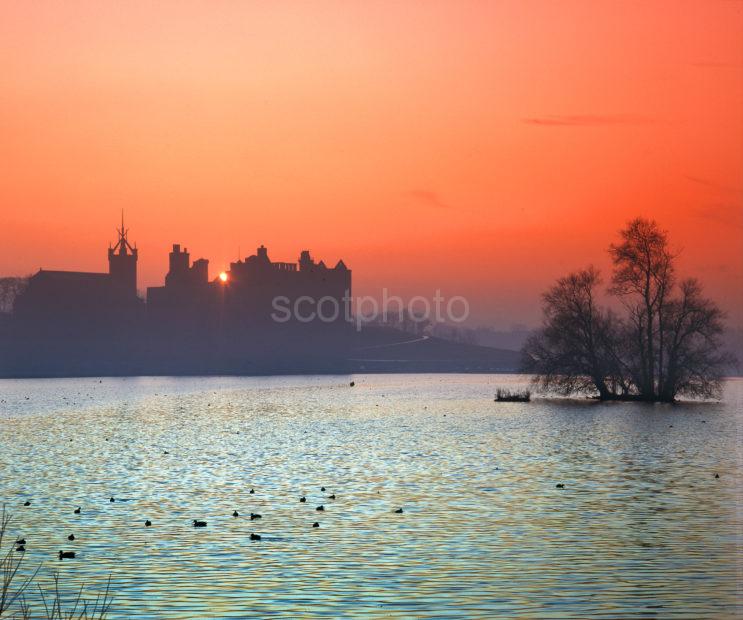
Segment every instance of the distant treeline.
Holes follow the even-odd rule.
[[[28,283],[28,278],[24,277],[0,277],[0,314],[8,314],[12,312],[14,303],[16,298],[24,289]]]

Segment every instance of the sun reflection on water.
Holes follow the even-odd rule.
[[[743,611],[735,594],[741,567],[740,448],[742,381],[730,382],[725,404],[651,406],[538,400],[528,403],[492,403],[494,385],[519,384],[518,376],[357,376],[352,391],[346,377],[98,379],[0,381],[4,402],[0,411],[0,498],[15,515],[12,534],[28,538],[26,569],[42,564],[42,579],[58,568],[67,587],[100,588],[111,573],[115,591],[112,618],[160,618],[282,616],[505,617],[732,617]],[[58,549],[75,549],[76,560],[58,562]],[[207,528],[193,528],[192,519],[206,519]],[[250,521],[249,512],[262,513],[263,519]],[[255,531],[263,540],[248,540]]]

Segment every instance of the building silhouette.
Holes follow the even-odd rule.
[[[0,374],[22,376],[125,374],[191,374],[337,371],[343,367],[350,328],[351,272],[341,260],[332,268],[313,260],[308,250],[301,252],[298,263],[272,262],[265,247],[261,245],[253,256],[231,263],[228,271],[209,279],[209,261],[202,257],[192,262],[187,248],[173,244],[163,285],[147,288],[146,302],[137,295],[138,248],[131,242],[122,217],[115,244],[108,249],[108,273],[39,270],[15,299],[10,322],[3,325]],[[299,302],[310,308],[319,302],[324,305],[323,319],[299,320],[289,311]],[[278,321],[275,314],[277,298],[286,311]]]
[[[169,270],[165,277],[165,286],[149,287],[147,291],[147,312],[149,320],[160,323],[165,327],[194,328],[220,325],[233,327],[246,326],[280,320],[297,321],[294,311],[298,299],[311,307],[322,304],[322,321],[328,323],[341,322],[350,318],[351,272],[341,259],[334,268],[328,268],[323,261],[316,263],[307,250],[302,251],[297,263],[271,261],[266,246],[258,247],[255,254],[230,264],[229,270],[209,281],[208,260],[201,258],[191,264],[188,250],[175,243],[169,255]],[[309,316],[307,308],[298,318]],[[279,313],[276,308],[288,309]]]
[[[15,301],[13,309],[14,319],[22,323],[31,323],[38,329],[52,328],[56,330],[62,328],[67,331],[88,330],[120,322],[130,323],[140,318],[143,304],[136,293],[138,250],[128,242],[128,230],[124,227],[123,213],[121,227],[117,229],[117,243],[108,250],[109,273],[46,270],[42,269],[29,278],[28,285]]]
[[[132,298],[137,296],[137,269],[138,251],[136,247],[132,247],[127,238],[128,231],[124,225],[124,219],[122,210],[121,228],[117,229],[118,239],[114,247],[109,247],[108,253],[109,275],[111,286],[119,291],[122,296]]]

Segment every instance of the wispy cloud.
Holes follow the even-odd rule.
[[[726,204],[710,204],[699,208],[692,212],[692,216],[718,224],[740,228],[743,228],[743,210],[738,206]]]
[[[690,63],[692,66],[700,68],[739,68],[743,67],[743,63],[728,62],[716,61],[699,61],[697,62]]]
[[[543,126],[574,127],[606,126],[615,125],[630,125],[647,124],[654,120],[646,116],[631,114],[616,114],[604,115],[582,114],[580,115],[547,115],[539,117],[532,117],[523,119],[524,123],[532,125]]]
[[[454,207],[442,200],[436,192],[428,190],[417,189],[407,192],[407,194],[426,206],[442,209],[453,209]]]
[[[682,176],[689,181],[715,190],[719,190],[725,192],[732,192],[736,191],[734,187],[729,186],[721,184],[706,178],[685,174]]]

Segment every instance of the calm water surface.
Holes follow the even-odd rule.
[[[0,499],[14,516],[10,534],[27,538],[26,570],[40,565],[42,583],[59,569],[65,588],[98,591],[110,573],[115,593],[112,618],[328,617],[731,618],[743,614],[740,592],[743,564],[742,460],[743,380],[729,381],[723,403],[656,405],[540,400],[525,404],[492,402],[495,385],[521,385],[524,378],[486,375],[359,375],[351,377],[0,380]],[[60,562],[54,557],[60,549],[77,551],[77,559]],[[192,519],[208,520],[207,528],[194,529]],[[250,532],[260,533],[263,540],[250,542]],[[264,515],[251,523],[249,512]]]

